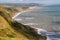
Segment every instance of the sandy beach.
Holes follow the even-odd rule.
[[[36,6],[34,7],[30,7],[27,9],[17,13],[14,13],[16,14],[12,17],[13,19],[22,13],[32,10],[39,7]]]

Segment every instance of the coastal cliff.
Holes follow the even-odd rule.
[[[22,23],[19,23],[12,19],[12,18],[9,11],[4,9],[4,7],[0,6],[0,39],[3,40],[46,40],[46,37],[44,36],[38,35],[34,28],[29,27],[31,26],[20,24]]]

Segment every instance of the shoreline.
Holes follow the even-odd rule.
[[[39,35],[45,36],[45,35],[40,32],[46,33],[47,31],[47,30],[40,28],[30,26],[30,28],[33,28],[37,33]],[[36,8],[40,8],[38,7],[33,7],[32,9],[28,9],[17,13],[16,15],[12,17],[14,19],[15,18],[22,13],[32,10]],[[47,37],[48,36],[46,36],[46,37]]]
[[[14,16],[12,17],[13,19],[22,13],[32,10],[36,8],[40,8],[38,7],[34,6],[36,7],[32,7],[32,9],[27,9],[23,11],[19,12]],[[42,31],[48,32],[46,30],[41,28],[32,27],[30,28],[34,28],[39,35],[39,32]]]
[[[32,7],[17,13],[12,18],[14,19],[16,17],[22,13],[32,10],[37,7]],[[38,7],[37,8],[38,8]]]
[[[31,28],[34,28],[37,33],[37,34],[41,35],[41,33],[40,32],[47,32],[47,30],[41,28],[32,27],[30,26]],[[34,8],[36,8],[36,7],[33,7],[32,9],[27,9],[27,10],[22,11],[18,13],[15,16],[12,17],[13,19],[22,13],[27,12],[27,11],[33,10]],[[37,7],[38,8],[38,7]]]

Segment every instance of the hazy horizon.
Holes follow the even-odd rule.
[[[60,4],[60,0],[0,0],[0,3],[34,3],[45,4],[49,5],[56,4]]]

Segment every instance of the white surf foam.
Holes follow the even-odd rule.
[[[25,12],[26,12],[30,10],[26,10],[21,12],[20,12],[16,14],[16,15],[12,17],[13,19],[17,17],[19,15]]]
[[[46,36],[46,32],[48,32],[46,30],[37,28],[37,32],[39,35]]]
[[[25,23],[27,24],[23,24],[26,25],[39,25],[36,23]]]
[[[47,39],[45,40],[51,40],[51,38],[47,36]]]
[[[34,19],[34,17],[27,17],[24,19]]]
[[[22,21],[22,19],[13,19],[17,21]]]

